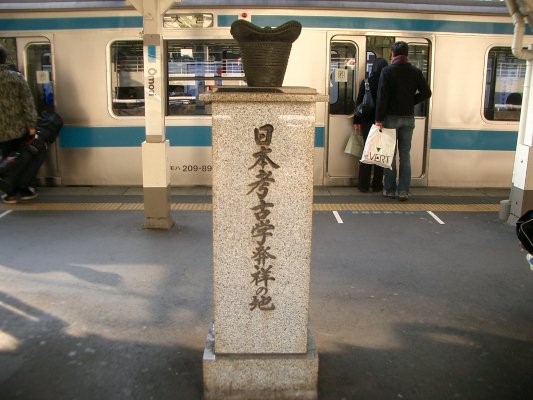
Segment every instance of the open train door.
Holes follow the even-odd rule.
[[[328,123],[325,141],[324,178],[324,185],[352,185],[357,176],[359,163],[355,157],[344,153],[346,143],[353,129],[353,120],[358,84],[365,76],[365,46],[366,40],[365,36],[345,35],[335,35],[330,37],[329,77],[328,82],[329,86]]]
[[[44,37],[16,37],[16,44],[18,68],[25,76],[35,100],[37,111],[39,115],[45,110],[54,111],[54,91],[51,44],[48,38]],[[38,180],[41,185],[60,185],[58,158],[58,145],[56,141],[54,144],[50,145],[47,152],[47,156],[37,176]]]
[[[330,39],[329,80],[329,99],[328,126],[325,143],[325,168],[324,185],[351,185],[357,181],[358,168],[359,164],[355,157],[344,153],[345,145],[353,128],[353,118],[356,98],[361,80],[366,78],[371,70],[373,60],[377,57],[382,57],[390,61],[390,46],[393,42],[401,40],[409,43],[409,59],[411,63],[421,69],[428,83],[430,76],[430,42],[424,38],[410,38],[393,36],[332,35]],[[415,129],[413,134],[411,154],[412,184],[420,186],[427,185],[427,172],[426,174],[428,135],[428,101],[415,106]]]

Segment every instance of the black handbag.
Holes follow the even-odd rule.
[[[364,80],[365,89],[365,93],[362,102],[356,107],[355,112],[356,116],[360,118],[369,120],[374,118],[375,104],[371,94],[370,89],[369,83],[367,79]]]

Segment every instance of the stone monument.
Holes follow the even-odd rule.
[[[205,400],[302,399],[317,399],[318,357],[308,319],[312,223],[314,134],[316,102],[327,100],[327,96],[317,94],[315,89],[299,87],[222,87],[201,97],[212,102],[213,134],[213,247],[214,269],[214,322],[209,330],[203,361]]]

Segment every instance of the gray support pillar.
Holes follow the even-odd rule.
[[[522,14],[528,7],[522,7],[517,0],[505,0],[506,4],[513,21],[514,29],[512,48],[513,54],[518,58],[527,60],[526,73],[524,84],[522,106],[513,173],[511,190],[509,202],[501,202],[500,213],[504,215],[506,210],[510,205],[510,213],[507,223],[514,224],[525,211],[533,208],[533,172],[530,168],[530,161],[533,161],[533,119],[532,82],[533,75],[532,71],[533,45],[529,45],[528,49],[525,49],[524,38],[526,23],[533,24],[530,14]],[[533,5],[533,0],[527,0],[528,5]]]
[[[533,76],[532,69],[533,64],[530,59],[527,62],[524,84],[522,109],[519,128],[510,196],[510,215],[507,222],[514,224],[521,215],[526,211],[533,208],[533,118],[532,83],[531,81]]]
[[[166,0],[129,0],[143,16],[144,84],[145,114],[146,140],[142,145],[142,157],[144,204],[144,228],[169,229],[174,225],[170,215],[170,171],[168,157],[169,142],[165,138],[165,115],[167,96],[167,81],[163,38],[161,34],[163,17],[166,11],[175,1]]]

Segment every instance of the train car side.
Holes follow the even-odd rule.
[[[429,173],[428,184],[432,186],[467,187],[508,187],[511,181],[518,126],[518,121],[490,120],[484,115],[484,103],[487,93],[487,56],[492,47],[509,47],[509,37],[472,35],[439,35],[436,40],[433,91],[433,103],[431,117],[431,138],[428,169]],[[518,80],[519,87],[523,85],[523,77]]]
[[[180,93],[194,78],[182,71],[183,60],[178,56],[188,41],[208,45],[231,42],[229,27],[234,19],[245,11],[248,19],[257,24],[275,26],[278,22],[293,19],[300,20],[304,27],[301,36],[293,45],[284,85],[314,87],[319,93],[330,94],[330,104],[317,104],[314,177],[315,185],[349,185],[355,182],[357,161],[343,152],[342,145],[349,134],[351,109],[335,115],[331,98],[338,95],[335,71],[346,67],[353,82],[345,106],[349,106],[367,69],[373,43],[383,43],[396,38],[407,38],[420,48],[434,95],[417,118],[417,137],[413,150],[416,166],[413,178],[414,185],[466,187],[510,187],[518,126],[516,104],[507,106],[513,112],[487,111],[487,98],[496,103],[488,62],[494,49],[509,48],[512,40],[512,25],[510,19],[502,16],[481,16],[395,12],[382,13],[374,11],[323,11],[317,16],[315,10],[220,9],[213,11],[214,27],[193,30],[165,28],[162,34],[169,45],[169,62],[169,83],[177,112],[166,117],[166,136],[170,141],[170,173],[172,186],[211,185],[211,119],[207,111],[209,106],[196,101],[198,92],[208,90],[219,84],[244,84],[236,79],[224,81],[216,74],[197,80],[192,93]],[[115,44],[141,43],[142,20],[134,10],[94,10],[29,13],[21,14],[0,13],[0,26],[10,19],[21,23],[1,30],[0,38],[15,38],[23,47],[32,42],[48,42],[51,48],[55,106],[66,122],[52,161],[54,171],[63,185],[142,185],[141,155],[140,146],[144,138],[144,116],[132,110],[132,105],[141,104],[143,99],[119,97],[116,92],[126,88],[117,83],[118,77]],[[496,86],[523,84],[523,76],[507,80],[498,76]],[[354,51],[335,59],[332,51],[345,45]],[[133,72],[126,78],[140,85]],[[179,9],[180,14],[193,14],[198,11]],[[24,56],[20,53],[19,66],[24,67]],[[117,101],[126,109],[117,113]]]

